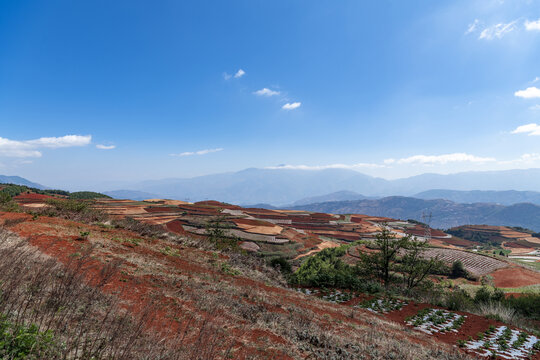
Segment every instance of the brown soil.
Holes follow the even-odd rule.
[[[522,267],[514,266],[496,270],[491,273],[494,279],[495,286],[505,288],[514,288],[531,285],[535,285],[540,284],[540,273]]]

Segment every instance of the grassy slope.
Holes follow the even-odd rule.
[[[193,348],[212,348],[216,351],[205,358],[220,358],[228,349],[234,359],[253,358],[324,358],[351,359],[364,357],[381,358],[419,359],[444,358],[451,359],[464,357],[445,345],[436,343],[395,323],[388,322],[367,312],[325,302],[284,288],[280,276],[251,258],[238,255],[228,255],[214,251],[188,239],[168,236],[162,238],[141,236],[134,232],[102,226],[89,225],[56,218],[40,217],[36,219],[24,214],[18,215],[3,213],[0,217],[0,224],[4,224],[2,231],[9,230],[24,240],[25,244],[69,268],[77,267],[78,259],[91,259],[87,264],[89,270],[84,273],[85,281],[95,284],[101,273],[117,264],[100,288],[101,292],[118,300],[122,307],[135,316],[150,314],[149,321],[144,322],[145,331],[179,342],[178,334],[185,334],[181,344]],[[212,323],[205,336],[193,330]],[[220,338],[218,343],[209,339]],[[22,287],[30,285],[21,282]]]

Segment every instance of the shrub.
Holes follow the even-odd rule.
[[[355,289],[361,286],[360,281],[357,275],[355,268],[343,262],[340,257],[344,255],[348,246],[341,246],[341,247],[325,249],[314,256],[308,258],[301,266],[291,277],[291,283],[304,286],[325,287],[331,287]]]
[[[457,311],[461,311],[465,310],[469,308],[474,304],[470,296],[464,291],[460,289],[456,289],[447,293],[444,299],[444,306],[451,310]]]
[[[507,306],[506,306],[499,302],[485,302],[487,303],[482,303],[478,305],[477,311],[482,315],[486,317],[494,319],[500,321],[510,323],[515,316],[516,312],[515,310]]]
[[[461,261],[458,260],[453,262],[451,270],[451,277],[456,278],[467,278],[469,275],[465,268],[464,267]]]
[[[0,317],[0,355],[2,358],[13,359],[46,358],[53,355],[54,349],[54,338],[51,331],[40,332],[37,325],[33,324],[28,326],[22,325],[16,325],[10,322],[6,316],[2,315]]]
[[[0,211],[11,212],[16,212],[20,211],[20,207],[19,206],[12,198],[9,194],[3,191],[0,191]]]
[[[0,191],[0,205],[4,205],[12,201],[12,197],[7,193],[2,191]]]
[[[285,258],[281,257],[275,257],[270,260],[269,263],[272,267],[277,269],[281,271],[281,272],[285,274],[289,274],[292,272],[292,268],[290,264]]]
[[[526,294],[517,298],[512,296],[504,300],[503,301],[505,305],[514,309],[520,313],[524,316],[531,319],[540,320],[540,294]]]
[[[475,303],[486,303],[491,301],[492,296],[491,292],[486,286],[482,286],[476,293],[474,299]]]

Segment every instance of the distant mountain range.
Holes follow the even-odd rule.
[[[352,213],[366,214],[401,219],[411,219],[423,221],[423,214],[432,213],[431,227],[445,229],[467,224],[481,224],[503,226],[520,226],[540,232],[540,206],[528,203],[523,203],[507,206],[496,204],[483,203],[461,204],[446,200],[427,200],[405,197],[394,196],[375,200],[336,201],[297,206],[289,208],[310,211],[341,214]]]
[[[470,199],[465,202],[477,202],[480,196],[482,201],[506,204],[512,203],[511,194],[492,197],[496,200],[489,200],[490,194],[478,194],[473,191],[479,189],[491,192],[514,190],[527,192],[532,198],[535,191],[540,191],[540,169],[475,172],[467,172],[447,175],[433,174],[425,174],[402,179],[390,180],[369,176],[355,171],[343,169],[309,170],[274,169],[248,169],[238,172],[202,176],[191,178],[155,180],[126,185],[124,189],[140,191],[164,197],[182,200],[196,201],[210,199],[239,204],[251,204],[264,203],[281,206],[301,201],[305,204],[307,199],[333,193],[353,192],[355,196],[373,197],[394,196],[411,196],[434,189],[444,189],[471,192],[471,194],[458,195]],[[122,189],[118,186],[114,188],[96,188],[101,192]],[[440,197],[436,194],[428,193],[420,196],[432,197]],[[518,198],[524,194],[515,194],[514,198],[521,202]],[[456,194],[446,194],[443,196],[459,196]],[[524,198],[523,201],[538,202]],[[342,197],[333,200],[344,200]]]
[[[413,197],[421,199],[445,199],[460,203],[493,203],[505,205],[511,205],[521,203],[532,203],[540,206],[540,192],[530,191],[517,191],[513,190],[505,191],[482,191],[478,190],[472,191],[444,190],[429,190],[414,195]]]
[[[17,176],[10,176],[0,175],[0,183],[5,184],[9,184],[22,185],[39,189],[43,190],[48,188],[40,184],[33,182],[30,181],[24,178]]]
[[[290,206],[298,206],[316,203],[326,202],[333,201],[361,200],[369,199],[375,197],[368,197],[357,193],[352,191],[339,191],[330,194],[318,196],[304,198],[294,202]]]

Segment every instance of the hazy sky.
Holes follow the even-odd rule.
[[[394,178],[426,172],[446,173],[469,170],[540,167],[540,1],[511,0],[486,1],[312,1],[277,0],[213,1],[54,1],[14,1],[0,1],[0,174],[19,175],[47,185],[71,188],[108,180],[134,180],[192,176],[257,167],[351,168],[372,175]]]

